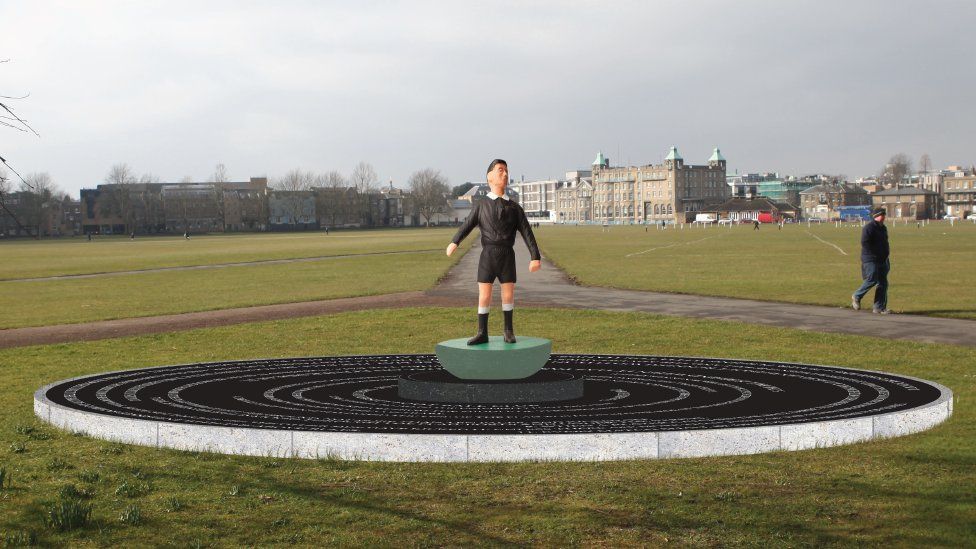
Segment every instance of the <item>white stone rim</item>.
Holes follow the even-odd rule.
[[[928,430],[947,420],[953,413],[953,392],[944,385],[917,377],[880,371],[792,362],[771,361],[775,363],[889,375],[927,384],[940,390],[940,397],[931,403],[906,410],[852,418],[777,425],[674,431],[561,434],[413,434],[305,431],[216,426],[136,419],[73,409],[50,401],[45,394],[53,386],[98,375],[131,371],[123,370],[78,376],[47,384],[34,392],[34,409],[36,417],[58,428],[113,442],[179,450],[266,457],[402,462],[604,461],[741,455],[823,448],[902,436]],[[763,362],[751,359],[673,356],[680,358]],[[173,367],[168,365],[133,369],[150,370]],[[250,362],[256,359],[246,359],[221,363]],[[200,361],[179,366],[210,364]]]

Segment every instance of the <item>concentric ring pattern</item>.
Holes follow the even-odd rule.
[[[180,424],[322,432],[425,434],[565,434],[688,431],[782,425],[858,418],[913,409],[937,401],[942,393],[938,386],[919,380],[882,373],[812,365],[703,358],[605,355],[553,354],[546,368],[584,376],[586,396],[576,400],[534,404],[453,404],[410,401],[397,397],[397,380],[402,373],[440,369],[435,354],[320,357],[207,363],[106,373],[57,383],[47,389],[44,396],[54,404],[85,413]]]

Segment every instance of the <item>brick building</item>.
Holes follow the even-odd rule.
[[[731,191],[726,182],[726,161],[716,147],[706,165],[686,165],[676,148],[672,147],[663,164],[620,167],[613,167],[601,151],[593,163],[592,178],[593,191],[592,208],[594,221],[611,224],[667,221],[672,222],[690,222],[708,206],[723,202],[730,197]]]

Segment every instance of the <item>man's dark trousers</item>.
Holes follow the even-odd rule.
[[[874,298],[873,310],[878,311],[886,310],[888,282],[888,274],[890,270],[890,264],[888,258],[883,261],[866,261],[862,262],[862,272],[863,284],[854,292],[854,296],[859,302],[867,293],[872,287],[877,286]]]

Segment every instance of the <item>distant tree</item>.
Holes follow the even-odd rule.
[[[912,173],[912,162],[910,157],[903,153],[898,153],[890,158],[888,162],[881,170],[878,177],[878,181],[887,188],[896,187],[900,185],[906,177]]]
[[[12,185],[6,171],[0,168],[0,229],[5,234],[9,229],[10,222],[17,228],[19,232],[26,232],[27,228],[23,224],[12,202],[10,195],[12,191]]]
[[[124,226],[124,232],[128,233],[133,220],[132,193],[132,187],[137,181],[133,170],[127,163],[121,163],[113,166],[105,177],[104,183],[109,186],[105,200],[101,203],[104,210],[103,215],[116,215],[120,217]]]
[[[278,198],[289,217],[293,226],[297,226],[298,222],[305,214],[304,206],[305,202],[311,195],[310,191],[316,180],[316,176],[311,172],[295,169],[281,177],[274,180],[272,186],[275,190],[284,192],[278,193]]]
[[[923,153],[919,160],[919,171],[922,173],[928,173],[931,169],[932,163],[930,157],[928,153]]]
[[[180,218],[181,228],[184,232],[190,231],[190,211],[192,198],[189,193],[181,189],[177,190],[168,194],[163,202],[163,209],[166,213],[166,218],[175,215]],[[187,185],[193,182],[193,175],[184,175],[180,182],[181,185]],[[166,227],[171,230],[176,227]]]
[[[211,196],[215,211],[221,227],[221,231],[226,231],[225,200],[225,188],[224,183],[228,183],[229,179],[225,165],[222,163],[218,163],[210,179],[214,185]]]
[[[438,214],[449,212],[448,196],[451,190],[445,177],[435,170],[427,168],[413,173],[409,180],[409,185],[415,210],[425,218],[426,224],[429,228],[432,217]]]
[[[351,175],[350,180],[351,184],[355,191],[357,211],[362,226],[372,225],[371,204],[372,196],[376,191],[378,180],[377,174],[371,165],[365,161],[361,161],[354,169]]]
[[[165,221],[162,199],[159,187],[154,188],[151,186],[160,184],[160,178],[151,173],[145,173],[138,178],[139,189],[129,194],[132,198],[134,213],[133,217],[134,223],[133,231],[155,232]]]
[[[476,186],[474,183],[467,182],[460,185],[453,187],[452,192],[452,197],[457,198],[468,192],[472,188]]]
[[[215,166],[215,170],[211,177],[211,181],[215,183],[224,183],[229,181],[229,177],[225,166],[223,163],[219,163]]]
[[[58,212],[58,206],[64,195],[53,182],[49,173],[30,173],[22,183],[18,194],[19,200],[18,209],[23,219],[23,223],[36,238],[41,237],[45,230],[49,230],[56,220],[55,217]]]
[[[0,127],[10,128],[25,133],[31,133],[39,137],[37,131],[32,127],[11,108],[6,101],[0,101]],[[10,186],[5,170],[0,175],[0,215],[9,216],[20,231],[27,232],[26,228],[10,206]],[[16,175],[22,184],[30,186],[27,182],[7,161],[1,154],[0,163]],[[25,99],[27,95],[16,97],[12,96],[0,95],[0,100],[14,100]],[[9,59],[0,59],[0,64],[9,62]]]
[[[338,220],[347,218],[351,207],[349,193],[348,183],[340,172],[333,170],[318,177],[316,184],[320,189],[316,196],[316,211],[322,225],[333,227],[337,226]]]

